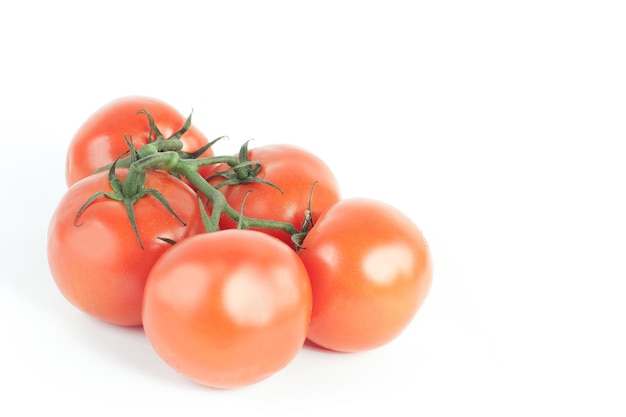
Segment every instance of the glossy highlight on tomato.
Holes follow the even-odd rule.
[[[116,99],[106,104],[93,113],[77,130],[68,147],[66,163],[66,182],[68,186],[87,176],[91,175],[99,169],[114,162],[117,157],[129,149],[124,137],[131,138],[136,149],[150,142],[150,126],[148,117],[144,114],[136,114],[141,110],[147,110],[154,119],[155,123],[165,138],[169,138],[183,127],[186,118],[169,104],[155,98],[140,96],[129,96]],[[201,131],[192,124],[188,131],[180,138],[183,143],[183,151],[194,152],[209,142]],[[201,157],[213,156],[213,151],[209,148]]]
[[[370,199],[353,198],[343,200],[322,214],[303,242],[304,248],[298,252],[310,276],[313,295],[313,310],[308,336],[309,340],[327,349],[348,352],[360,351],[380,347],[396,338],[412,320],[429,292],[432,279],[432,263],[429,248],[421,232],[407,216],[391,205]]]
[[[146,283],[143,312],[144,329],[150,342],[158,354],[177,371],[200,384],[217,388],[232,388],[252,384],[262,380],[284,368],[299,352],[306,338],[311,311],[311,289],[306,270],[295,252],[278,240],[261,232],[235,229],[194,236],[174,246],[160,258],[152,270]]]
[[[77,182],[69,188],[62,198],[52,216],[48,231],[47,253],[50,270],[56,285],[65,298],[81,310],[95,317],[113,324],[125,326],[141,326],[141,310],[145,281],[154,263],[171,245],[162,238],[178,241],[204,231],[196,195],[186,184],[169,174],[157,172],[147,172],[145,186],[159,191],[169,202],[173,210],[187,225],[182,224],[152,196],[143,197],[133,204],[138,232],[143,246],[143,250],[132,228],[124,204],[112,199],[101,197],[88,206],[76,220],[76,215],[83,204],[96,192],[111,191],[107,172],[101,172]],[[117,169],[117,174],[122,181],[127,175],[127,169]]]

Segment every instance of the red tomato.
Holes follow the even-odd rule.
[[[140,199],[133,205],[137,227],[144,249],[142,250],[132,228],[123,203],[102,196],[87,207],[75,223],[75,217],[82,205],[94,194],[101,191],[111,191],[107,172],[102,172],[81,180],[70,187],[62,198],[51,219],[48,234],[48,259],[51,273],[61,293],[75,306],[93,316],[114,324],[128,326],[141,325],[141,305],[145,281],[152,266],[157,259],[171,244],[159,239],[163,238],[179,241],[204,230],[195,193],[183,182],[168,174],[148,171],[146,179],[146,187],[158,190],[167,200],[174,211],[188,226],[182,225],[155,197],[147,196]],[[117,169],[119,178],[125,178],[127,170]]]
[[[194,236],[175,245],[158,260],[148,277],[144,297],[143,324],[148,338],[155,350],[166,362],[183,375],[203,385],[218,388],[233,388],[261,381],[283,368],[296,356],[305,341],[311,312],[311,288],[305,268],[295,252],[278,240],[260,232],[248,230],[226,230]]]
[[[333,173],[325,162],[315,155],[303,149],[291,145],[277,144],[250,149],[248,153],[248,160],[258,161],[263,167],[256,177],[270,182],[280,188],[281,192],[270,185],[256,182],[219,188],[231,206],[238,211],[247,192],[252,191],[247,197],[243,210],[245,216],[254,218],[284,222],[293,224],[296,229],[301,229],[313,186],[316,181],[312,199],[313,221],[317,219],[321,213],[336,203],[340,198],[339,185]],[[284,232],[265,228],[263,232],[276,237],[292,246],[291,236]],[[222,216],[220,227],[224,229],[236,228],[237,224],[229,216]],[[214,184],[219,181],[210,181]],[[225,169],[220,167],[215,170]]]
[[[69,186],[81,179],[94,173],[97,169],[112,163],[117,157],[128,149],[124,136],[132,137],[134,146],[138,149],[149,142],[150,128],[148,117],[144,114],[137,114],[138,111],[145,109],[151,114],[157,126],[165,138],[169,138],[183,127],[186,118],[170,105],[154,98],[135,96],[128,96],[113,101],[103,106],[88,118],[75,134],[68,148],[66,164],[66,181]],[[193,152],[200,148],[208,143],[207,138],[192,124],[188,131],[180,138],[183,143],[183,151]],[[213,156],[213,152],[210,148],[201,157]]]
[[[332,350],[349,352],[370,349],[384,345],[397,337],[410,322],[422,304],[430,288],[432,277],[432,264],[428,246],[420,231],[408,217],[398,210],[386,204],[368,199],[346,199],[338,203],[322,215],[303,241],[304,248],[299,253],[310,277],[313,295],[313,310],[308,338],[316,344]]]

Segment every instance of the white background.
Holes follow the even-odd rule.
[[[626,14],[619,1],[397,1],[237,2],[141,1],[76,2],[4,1],[0,7],[0,132],[2,136],[0,270],[0,415],[23,415],[42,407],[72,416],[169,412],[179,415],[361,415],[366,412],[396,416],[483,415],[625,415],[626,371],[626,210],[625,191],[626,169]],[[306,347],[289,366],[266,381],[242,389],[223,391],[203,388],[175,373],[155,355],[141,330],[113,327],[87,317],[66,302],[54,285],[45,260],[48,218],[64,191],[65,148],[78,126],[103,103],[127,94],[144,94],[168,101],[185,114],[193,110],[195,123],[208,137],[229,136],[215,151],[229,155],[250,138],[255,146],[273,143],[297,143],[324,158],[335,171],[345,197],[364,196],[388,201],[411,216],[430,242],[436,267],[433,287],[428,299],[406,332],[384,348],[358,354],[331,354]]]

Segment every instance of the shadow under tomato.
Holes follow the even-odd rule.
[[[350,352],[344,352],[332,350],[319,345],[314,342],[313,342],[308,339],[306,339],[305,344],[304,342],[303,348],[309,350],[328,354],[337,355],[343,355],[350,354]]]

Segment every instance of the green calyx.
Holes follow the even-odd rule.
[[[166,139],[157,126],[152,116],[146,109],[142,109],[137,112],[137,114],[141,114],[147,116],[150,128],[149,138],[149,142],[152,143],[161,142],[167,140],[179,140],[189,129],[191,127],[192,115],[193,112],[187,117],[182,127],[170,137]],[[173,150],[180,150],[182,147],[182,143],[180,149],[170,149]]]
[[[249,141],[246,141],[241,147],[239,152],[238,163],[234,165],[230,165],[229,169],[217,172],[208,178],[207,180],[220,177],[224,180],[215,185],[216,189],[229,185],[249,184],[255,182],[265,184],[275,188],[282,193],[284,192],[277,186],[269,181],[257,177],[262,168],[261,164],[256,161],[249,160],[248,149],[248,145]]]
[[[116,160],[111,166],[109,170],[109,182],[112,190],[111,192],[101,191],[94,194],[83,204],[77,213],[74,220],[75,226],[79,226],[83,223],[78,223],[78,219],[88,207],[98,199],[102,197],[121,202],[125,207],[130,223],[141,249],[144,248],[138,230],[134,212],[134,204],[142,198],[150,196],[156,199],[185,227],[186,223],[174,211],[166,199],[158,190],[145,187],[145,171],[142,178],[132,178],[130,173],[123,182],[117,175],[115,171],[116,167]],[[127,185],[130,181],[134,182],[134,191],[129,193]]]
[[[197,159],[216,143],[227,137],[223,136],[219,137],[193,152],[187,152],[182,150],[183,146],[181,139],[191,126],[192,114],[187,117],[182,127],[170,137],[166,138],[157,126],[152,115],[147,110],[143,109],[136,114],[146,116],[150,127],[150,131],[147,144],[136,150],[130,149],[122,156],[117,163],[117,167],[122,168],[129,168],[134,161],[141,159],[159,152],[177,152],[182,159]],[[96,172],[101,172],[111,168],[111,163],[97,170]],[[132,136],[128,138],[124,136],[127,143],[132,142]]]

